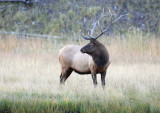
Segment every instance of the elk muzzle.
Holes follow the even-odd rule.
[[[83,53],[85,53],[86,52],[84,48],[81,48],[80,52],[81,51]]]
[[[91,52],[90,45],[90,44],[85,45],[87,46],[82,47],[80,51],[83,53],[85,53],[89,54]]]

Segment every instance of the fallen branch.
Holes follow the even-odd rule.
[[[16,5],[9,5],[11,6],[4,7],[0,9],[0,13],[1,12],[5,10],[14,6],[18,6]]]
[[[0,0],[0,2],[22,2],[26,4],[32,4],[32,0]]]

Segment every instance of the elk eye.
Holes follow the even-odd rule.
[[[93,44],[91,42],[90,47],[93,47]]]
[[[91,46],[93,46],[92,42],[90,45]]]

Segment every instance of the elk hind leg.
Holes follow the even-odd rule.
[[[70,68],[66,71],[65,80],[66,81],[68,77],[69,77],[73,70]]]
[[[60,83],[63,84],[64,84],[67,78],[69,77],[73,70],[69,68],[67,69],[61,73],[60,78]]]

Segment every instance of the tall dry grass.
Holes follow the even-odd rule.
[[[45,40],[35,39],[18,39],[14,36],[0,37],[0,42],[0,101],[4,98],[16,100],[18,98],[23,100],[28,99],[35,100],[33,99],[50,100],[54,102],[63,100],[68,101],[72,101],[76,102],[82,100],[80,101],[92,100],[95,104],[98,100],[103,106],[109,105],[109,102],[114,103],[119,102],[124,104],[124,106],[134,106],[135,101],[141,102],[148,103],[151,111],[157,110],[158,112],[160,109],[160,69],[160,39],[153,37],[144,37],[140,34],[139,36],[131,34],[129,34],[124,37],[117,36],[111,37],[106,37],[99,39],[107,48],[110,54],[110,57],[112,61],[107,73],[106,82],[106,87],[104,91],[101,87],[100,78],[98,74],[98,82],[99,84],[97,88],[94,88],[93,85],[92,80],[90,75],[79,75],[73,72],[66,82],[65,86],[61,87],[59,85],[59,76],[61,71],[60,66],[58,60],[58,51],[64,46],[71,43],[77,44],[82,46],[89,42],[85,41],[61,41],[61,40],[54,42]]]

